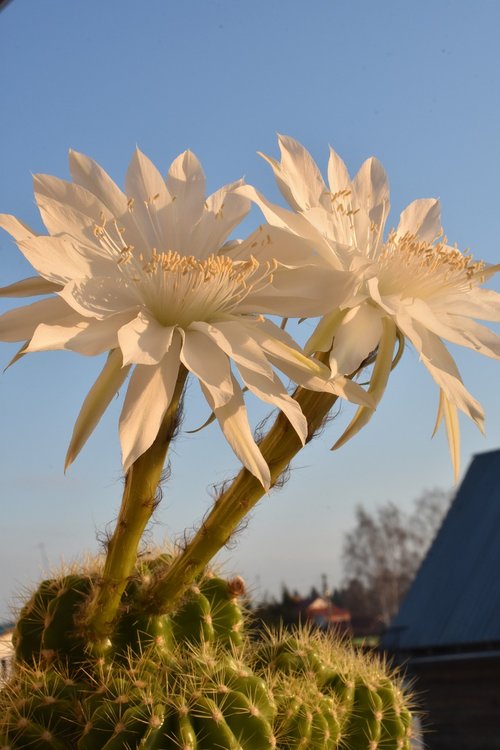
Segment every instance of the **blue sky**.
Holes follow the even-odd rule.
[[[203,162],[210,191],[241,176],[275,200],[280,200],[269,169],[256,151],[277,155],[276,132],[299,138],[325,171],[329,143],[342,155],[353,173],[370,154],[382,160],[391,181],[392,226],[403,208],[416,197],[440,197],[447,237],[486,262],[499,262],[500,85],[499,4],[496,0],[397,0],[337,2],[333,0],[187,0],[183,3],[166,0],[50,0],[12,0],[0,14],[0,65],[2,85],[0,212],[12,213],[41,229],[32,193],[31,173],[42,172],[68,177],[67,152],[70,147],[93,156],[120,184],[136,144],[165,171],[176,155],[190,147]],[[342,537],[352,524],[356,503],[372,506],[391,499],[406,507],[426,488],[451,486],[453,477],[443,434],[431,439],[437,401],[437,390],[413,351],[408,349],[370,426],[338,453],[328,451],[352,412],[346,406],[321,437],[299,455],[287,486],[263,500],[226,559],[226,570],[243,574],[258,594],[278,592],[282,581],[305,591],[326,572],[331,584],[339,582]],[[0,493],[3,511],[0,556],[0,619],[7,616],[17,590],[37,580],[44,568],[98,549],[96,539],[116,515],[122,491],[117,426],[120,403],[117,399],[67,476],[63,475],[64,456],[76,414],[102,363],[68,353],[48,353],[29,356],[0,377]],[[196,435],[181,434],[172,451],[172,477],[149,536],[155,541],[178,536],[195,524],[210,505],[210,485],[234,474],[236,461],[214,426]],[[486,409],[486,439],[463,419],[462,459],[464,470],[473,454],[500,446],[499,364],[462,352],[456,352],[464,380]],[[30,275],[29,269],[7,234],[0,233],[0,285]],[[207,415],[194,384],[188,392],[185,428],[197,427]],[[239,229],[242,236],[261,221],[256,209]],[[5,366],[17,348],[0,344],[0,365]]]

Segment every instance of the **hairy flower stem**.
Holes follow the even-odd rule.
[[[200,528],[173,563],[151,586],[144,602],[144,608],[150,612],[167,612],[172,610],[195,578],[204,568],[212,558],[229,540],[239,524],[266,492],[261,483],[246,469],[242,469],[227,489],[219,496],[212,509]],[[271,486],[275,485],[294,457],[302,447],[302,443],[284,415],[280,413],[273,425],[261,442],[259,446],[271,470]],[[307,443],[319,431],[338,396],[330,394],[314,392],[298,387],[293,395],[300,405],[308,423]]]
[[[97,653],[104,649],[120,604],[121,598],[129,578],[133,571],[137,556],[137,550],[145,528],[154,510],[156,503],[156,495],[169,445],[175,435],[179,420],[182,395],[188,371],[181,366],[172,400],[164,417],[159,432],[151,447],[136,460],[127,472],[121,507],[114,532],[108,544],[103,573],[96,594],[87,606],[84,617],[84,627],[93,650]]]

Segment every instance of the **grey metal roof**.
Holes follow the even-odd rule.
[[[485,644],[500,641],[500,449],[475,456],[437,535],[412,585],[382,642],[382,646],[390,650],[411,651],[415,649]]]

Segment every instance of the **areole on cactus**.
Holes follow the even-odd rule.
[[[427,365],[441,389],[440,417],[445,417],[455,466],[458,447],[457,406],[480,422],[481,412],[464,387],[439,337],[472,346],[491,357],[500,356],[499,339],[469,319],[471,315],[498,321],[499,295],[479,288],[481,280],[497,269],[461,261],[458,251],[435,241],[437,201],[412,204],[412,235],[390,235],[384,251],[381,238],[388,209],[388,190],[380,165],[371,160],[351,183],[341,160],[331,152],[329,192],[308,153],[292,139],[282,139],[282,164],[270,160],[291,211],[269,203],[257,190],[238,181],[205,198],[205,180],[200,164],[190,151],[175,159],[165,180],[141,151],[134,154],[123,193],[96,162],[72,151],[70,158],[73,183],[44,175],[35,177],[36,200],[49,235],[40,237],[13,216],[0,216],[0,226],[10,232],[38,275],[0,289],[0,296],[47,296],[0,316],[0,340],[25,342],[12,362],[31,352],[65,348],[87,355],[108,353],[104,368],[86,397],[75,425],[65,464],[73,462],[115,395],[129,378],[119,426],[126,481],[120,511],[103,560],[90,567],[80,566],[41,582],[19,613],[14,636],[15,662],[11,678],[0,692],[0,750],[408,750],[412,733],[412,700],[399,678],[378,658],[354,651],[348,644],[307,629],[258,634],[241,603],[245,586],[239,577],[228,581],[211,572],[209,564],[261,497],[280,480],[295,455],[320,431],[337,399],[346,398],[359,406],[356,416],[337,446],[368,422],[403,351],[406,336],[415,344],[417,327]],[[243,466],[237,476],[221,490],[197,532],[176,553],[138,554],[144,532],[157,503],[157,492],[168,450],[180,426],[188,379],[197,379],[213,416]],[[246,391],[280,410],[273,424],[259,441],[252,434],[244,400]],[[321,318],[305,350],[268,316]],[[242,241],[227,239],[249,208],[249,198],[260,205],[268,222]],[[403,316],[411,274],[401,272],[409,256],[418,266],[418,289],[430,310],[413,303],[410,318]],[[458,270],[449,290],[453,307],[445,311],[432,275],[449,267]],[[469,283],[464,311],[455,293],[465,278]],[[367,389],[357,382],[358,373],[373,364]],[[467,318],[468,339],[461,340],[456,327]],[[294,392],[282,383],[278,371],[295,383]]]

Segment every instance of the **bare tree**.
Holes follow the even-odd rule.
[[[355,580],[369,595],[370,602],[376,610],[373,614],[379,616],[387,624],[397,611],[400,603],[415,575],[439,526],[450,501],[450,494],[441,490],[431,490],[426,492],[414,502],[414,510],[406,514],[391,501],[381,505],[371,514],[361,504],[356,511],[356,523],[354,529],[346,534],[342,553],[346,591]]]

